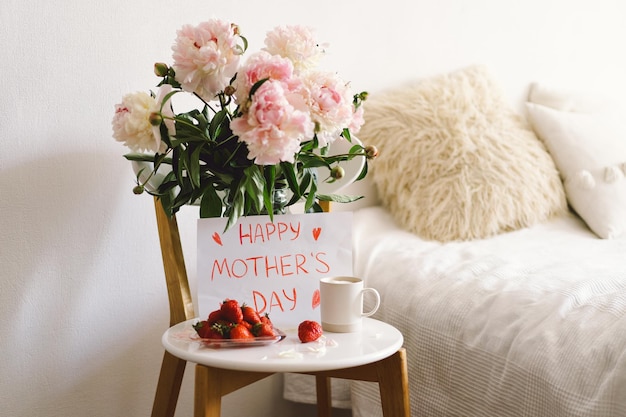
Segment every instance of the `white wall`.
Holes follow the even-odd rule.
[[[153,61],[170,61],[170,48],[178,27],[214,16],[238,21],[253,50],[260,48],[265,31],[279,24],[306,24],[316,27],[320,40],[331,43],[326,65],[353,82],[354,89],[374,92],[410,79],[478,63],[488,65],[505,86],[512,103],[519,104],[530,81],[554,82],[565,86],[626,91],[624,45],[626,38],[626,12],[623,0],[427,0],[370,2],[357,0],[177,1],[153,0],[65,1],[3,0],[0,6],[0,75],[3,80],[0,97],[0,415],[14,417],[144,416],[149,414],[162,352],[159,339],[168,322],[167,303],[151,198],[132,195],[133,175],[129,165],[121,156],[126,150],[112,139],[110,124],[114,106],[126,92],[151,89],[156,81],[151,72]],[[269,395],[263,416],[287,415],[293,409],[270,394],[280,392],[280,379],[273,379],[225,402],[226,416],[261,416],[249,408],[250,391]],[[195,211],[187,209],[180,218],[184,232],[193,243]],[[191,396],[187,379],[179,415],[191,415]],[[188,265],[193,277],[193,244]]]

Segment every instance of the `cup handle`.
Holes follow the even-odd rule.
[[[376,289],[372,288],[364,288],[361,293],[363,297],[367,291],[373,294],[374,294],[376,300],[375,305],[372,310],[368,312],[364,312],[362,313],[362,317],[368,317],[374,314],[378,309],[380,305],[380,295],[378,291]]]

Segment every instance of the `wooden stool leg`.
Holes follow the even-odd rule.
[[[186,361],[176,357],[165,351],[162,363],[151,415],[153,417],[173,417],[174,415],[186,364]]]
[[[318,417],[331,417],[332,400],[331,395],[331,385],[330,378],[320,375],[315,375],[316,383],[317,409]]]
[[[391,356],[379,362],[378,367],[378,378],[383,416],[388,417],[410,417],[410,412],[407,365],[405,348],[401,348],[400,350]]]
[[[211,368],[200,365],[196,365],[195,370],[194,417],[220,417],[221,411],[222,387],[221,389],[220,380],[214,372],[214,368]]]

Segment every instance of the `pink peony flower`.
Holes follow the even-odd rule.
[[[311,72],[303,79],[308,92],[305,98],[310,109],[312,119],[316,125],[316,132],[321,148],[331,143],[340,136],[344,128],[348,128],[354,122],[354,115],[353,94],[347,84],[334,73],[326,72]]]
[[[290,85],[290,89],[294,90],[301,85],[301,81],[294,77],[294,71],[292,62],[277,55],[271,55],[267,52],[263,51],[259,51],[248,58],[245,63],[238,72],[237,77],[233,83],[237,100],[241,104],[245,104],[249,99],[249,94],[254,84],[263,79],[268,78],[275,80],[279,80]]]
[[[144,92],[137,92],[128,94],[124,96],[121,103],[115,106],[115,114],[112,121],[113,131],[113,136],[117,141],[122,142],[134,152],[140,152],[147,151],[158,152],[162,150],[162,143],[154,136],[152,126],[150,122],[150,117],[155,109],[156,100],[148,94]]]
[[[299,26],[287,26],[285,27],[277,27],[267,33],[264,50],[273,55],[277,55],[291,60],[297,72],[306,71],[315,67],[318,63],[324,51],[317,43],[314,38],[312,29],[307,27]]]
[[[260,165],[273,165],[283,161],[293,163],[295,154],[299,151],[301,141],[312,137],[314,126],[307,112],[299,109],[302,103],[296,95],[292,94],[285,83],[275,80],[271,80],[262,84],[255,93],[247,112],[232,121],[230,126],[234,134],[239,135],[239,140],[245,142],[249,150],[248,158]]]
[[[172,48],[174,62],[173,67],[176,73],[176,78],[185,91],[196,93],[206,101],[210,101],[229,84],[230,80],[237,71],[243,49],[240,44],[241,38],[238,33],[237,26],[228,22],[216,19],[212,19],[197,26],[185,25],[177,33],[177,38]]]

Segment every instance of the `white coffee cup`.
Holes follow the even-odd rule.
[[[320,306],[321,322],[323,330],[331,332],[343,333],[356,332],[361,330],[362,326],[362,318],[370,316],[378,310],[380,303],[380,296],[377,290],[373,288],[364,288],[364,283],[362,279],[356,277],[342,276],[335,277],[325,277],[320,280]],[[375,306],[369,312],[363,312],[363,298],[366,293],[372,294],[375,298]]]

